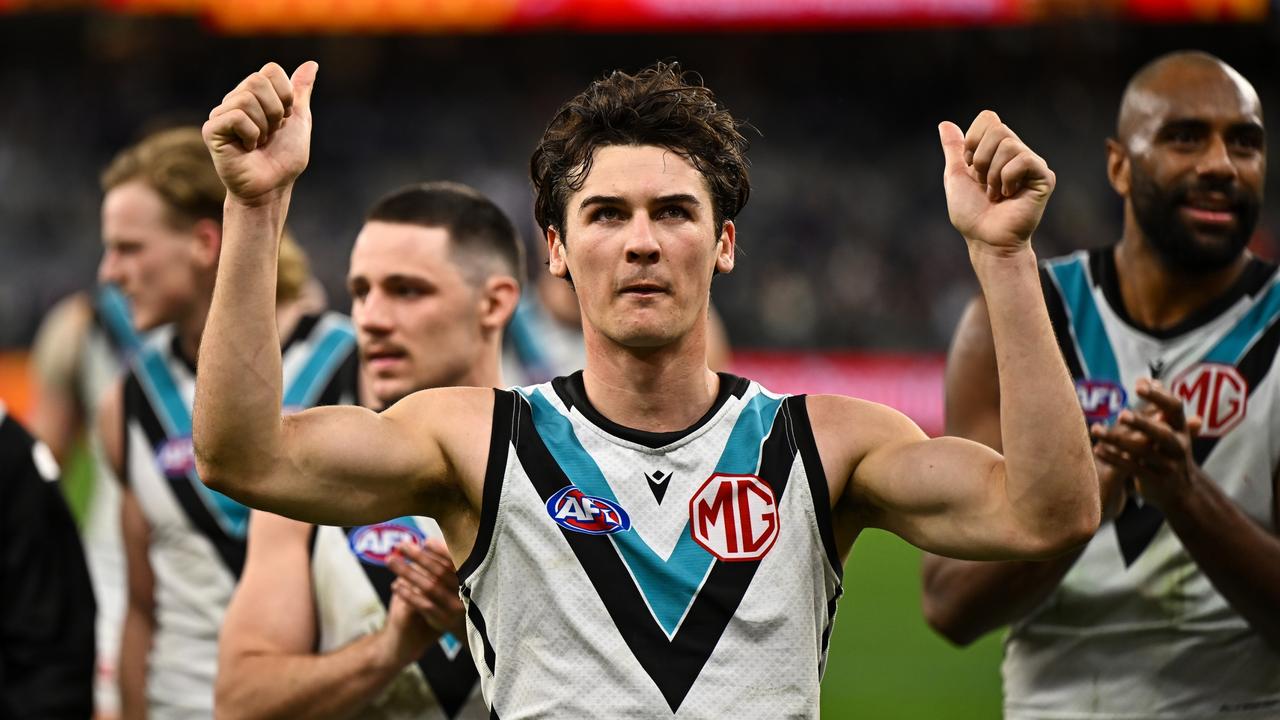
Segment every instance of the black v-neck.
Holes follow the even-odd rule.
[[[587,420],[609,433],[621,439],[655,449],[677,442],[698,430],[711,420],[731,397],[743,397],[749,385],[749,380],[727,373],[718,373],[720,384],[716,399],[704,415],[692,425],[682,430],[666,432],[651,432],[626,427],[610,420],[601,414],[588,400],[582,370],[568,376],[555,378],[551,386],[568,409],[577,408]]]
[[[1122,321],[1131,327],[1158,340],[1168,340],[1192,331],[1214,320],[1231,307],[1243,297],[1256,295],[1274,274],[1277,264],[1252,257],[1237,279],[1226,292],[1197,309],[1175,325],[1161,329],[1148,328],[1134,320],[1125,306],[1120,288],[1115,259],[1116,245],[1089,250],[1089,268],[1094,284],[1100,287],[1108,303]]]

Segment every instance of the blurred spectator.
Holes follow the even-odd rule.
[[[4,560],[0,570],[0,586],[5,587],[0,606],[0,717],[12,720],[85,720],[93,712],[94,642],[95,605],[88,572],[76,528],[58,488],[58,466],[47,446],[34,440],[18,422],[7,415],[4,405],[0,403],[0,551]]]

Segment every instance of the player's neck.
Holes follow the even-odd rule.
[[[1222,269],[1208,274],[1191,274],[1169,269],[1148,241],[1135,228],[1132,233],[1127,231],[1123,240],[1114,250],[1119,289],[1128,315],[1141,326],[1158,330],[1175,326],[1228,291],[1239,278],[1249,261],[1249,253],[1242,253],[1233,263]]]
[[[700,327],[666,347],[637,349],[620,346],[597,334],[587,338],[587,362],[583,378],[588,398],[597,411],[610,420],[625,427],[650,432],[669,432],[682,430],[696,423],[714,403],[719,389],[719,377],[707,367],[705,327]]]

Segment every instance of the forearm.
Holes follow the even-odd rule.
[[[968,645],[989,632],[1021,620],[1046,600],[1077,560],[1082,549],[1045,561],[976,562],[926,555],[924,565],[923,609],[926,621],[937,632],[959,646]]]
[[[1007,255],[974,249],[971,242],[971,258],[986,299],[999,376],[1001,444],[1005,462],[1006,493],[1015,513],[1024,526],[1062,538],[1083,539],[1096,529],[1100,512],[1099,489],[1087,432],[1078,407],[1078,399],[1055,340],[1044,302],[1035,255],[1029,247]]]
[[[120,654],[117,671],[120,688],[121,720],[144,720],[148,714],[146,694],[147,666],[154,626],[151,612],[144,608],[131,606],[127,609],[121,639]]]
[[[289,192],[283,191],[251,207],[229,196],[224,209],[223,240],[214,295],[200,349],[199,372],[193,416],[195,449],[202,479],[221,487],[228,481],[251,479],[251,472],[270,472],[279,456],[282,380],[280,344],[275,319],[276,265],[279,239],[289,201]]]
[[[1215,587],[1228,601],[1271,646],[1280,651],[1280,582],[1280,539],[1253,521],[1208,478],[1198,475],[1186,489],[1162,507],[1167,521],[1184,546]]]
[[[252,720],[304,717],[326,720],[355,717],[387,687],[407,663],[390,660],[383,633],[375,633],[361,638],[333,652],[320,655],[289,655],[269,653],[240,653],[219,668],[215,706],[219,717]]]

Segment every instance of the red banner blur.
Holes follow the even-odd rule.
[[[819,353],[744,351],[734,350],[732,372],[755,380],[773,392],[820,394],[841,394],[884,404],[899,410],[911,418],[929,435],[936,436],[943,433],[943,373],[946,359],[940,354],[909,354],[850,352]]]
[[[199,15],[224,32],[485,32],[511,30],[556,29],[591,31],[747,30],[812,30],[881,27],[1006,25],[1067,18],[1102,17],[1156,21],[1262,21],[1268,16],[1268,0],[60,0],[54,3],[40,0],[0,0],[0,13],[54,7],[98,8],[129,13]]]

